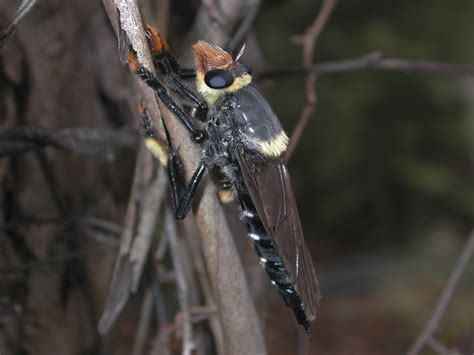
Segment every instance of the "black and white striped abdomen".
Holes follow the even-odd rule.
[[[296,291],[289,278],[288,272],[284,265],[282,260],[277,251],[270,237],[267,233],[262,223],[248,194],[242,193],[238,193],[241,204],[242,210],[239,218],[247,224],[248,232],[248,236],[251,240],[255,250],[270,279],[271,283],[276,286],[286,304],[293,310],[298,322],[303,325],[308,333],[310,329],[309,321],[305,314],[300,297]]]

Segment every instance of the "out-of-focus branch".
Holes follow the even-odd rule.
[[[164,197],[166,179],[163,169],[159,168],[159,174],[156,174],[156,165],[147,149],[142,143],[139,150],[137,162],[122,233],[120,245],[111,286],[103,314],[99,322],[98,328],[100,333],[105,334],[110,328],[127,303],[130,295],[137,287],[146,257],[160,207]],[[126,46],[130,45],[137,54],[138,60],[153,71],[153,67],[137,3],[133,1],[105,0],[103,2],[113,28],[118,38],[118,45],[121,62],[125,62]],[[137,81],[138,92],[155,128],[159,133],[163,132],[160,110],[157,104],[154,93],[141,81]]]
[[[145,346],[153,313],[153,293],[151,289],[148,289],[145,293],[142,303],[141,307],[139,320],[132,351],[132,355],[137,355],[144,354]]]
[[[432,313],[430,318],[426,324],[425,327],[407,353],[407,355],[415,355],[419,353],[427,342],[434,337],[434,335],[444,314],[459,280],[468,262],[471,258],[474,252],[474,230],[473,230],[465,245],[459,258],[452,272],[437,304]]]
[[[309,26],[303,35],[297,39],[303,46],[303,68],[310,68],[313,61],[314,48],[317,40],[324,27],[329,19],[332,12],[338,0],[324,0],[322,4],[319,12],[313,23]],[[315,74],[310,71],[306,79],[306,101],[303,110],[291,135],[289,144],[285,156],[285,161],[288,162],[299,140],[308,121],[315,111],[317,98],[314,87],[316,78]]]
[[[4,268],[0,268],[0,274],[21,273],[33,268],[37,268],[42,266],[46,266],[52,264],[64,262],[76,259],[79,259],[104,253],[115,249],[115,246],[105,245],[98,246],[100,247],[91,248],[63,253],[59,255],[36,260],[30,262],[15,266]]]
[[[427,343],[431,348],[433,350],[437,352],[437,354],[442,355],[461,355],[459,351],[455,349],[450,349],[445,346],[435,338],[432,337],[428,339]]]
[[[180,243],[178,239],[178,235],[175,224],[176,220],[171,212],[169,208],[165,211],[165,232],[169,240],[172,257],[173,266],[175,271],[179,306],[180,305],[183,336],[182,355],[191,355],[194,347],[191,322],[191,318],[189,310],[190,306],[189,299],[189,292],[184,267],[183,253],[181,251]]]
[[[0,156],[22,153],[44,147],[52,147],[66,152],[99,159],[109,159],[114,156],[117,150],[127,147],[128,148],[136,146],[136,134],[130,129],[88,128],[84,127],[78,128],[70,128],[54,131],[27,125],[25,126],[17,126],[8,131],[0,132]]]
[[[200,248],[200,244],[196,227],[191,220],[188,219],[183,221],[185,234],[189,246],[189,250],[198,280],[199,284],[206,307],[213,310],[213,313],[217,313],[216,298],[213,293],[209,276],[207,272],[204,258],[202,248]],[[208,318],[210,326],[213,330],[216,346],[218,349],[224,349],[224,344],[223,333],[219,318],[212,314],[210,314]]]
[[[232,38],[227,45],[227,49],[230,51],[234,51],[244,40],[246,36],[250,30],[254,22],[256,16],[260,7],[261,0],[247,0],[245,8],[242,16],[242,20],[238,28]]]
[[[165,195],[167,179],[164,170],[160,167],[157,174],[155,164],[150,154],[142,144],[140,150],[125,219],[113,279],[109,291],[109,295],[101,318],[98,327],[100,333],[105,334],[109,329],[125,306],[131,293],[136,291],[149,250],[157,219]]]
[[[15,29],[18,24],[33,8],[37,2],[37,0],[21,0],[11,21],[5,28],[0,30],[0,48],[6,43],[13,33]]]
[[[313,64],[308,68],[302,67],[293,67],[272,69],[262,72],[258,79],[273,78],[297,75],[304,75],[311,73],[317,76],[328,74],[336,74],[354,71],[369,70],[386,70],[416,72],[426,72],[443,73],[474,76],[474,65],[469,65],[421,60],[414,60],[395,58],[383,58],[382,53],[377,51],[366,54],[360,57],[328,62],[324,62]]]

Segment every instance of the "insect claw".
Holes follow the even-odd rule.
[[[154,27],[150,25],[146,25],[146,35],[148,42],[150,48],[153,55],[156,55],[168,50],[168,45],[166,41],[157,28]]]
[[[136,53],[132,50],[129,50],[126,57],[127,57],[127,60],[129,68],[134,72],[136,72],[139,70],[140,66]]]

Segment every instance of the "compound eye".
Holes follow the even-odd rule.
[[[229,87],[234,81],[234,77],[229,70],[221,69],[215,69],[206,73],[204,79],[205,83],[210,87],[216,89],[221,89]]]

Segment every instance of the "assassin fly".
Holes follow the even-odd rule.
[[[227,188],[219,197],[224,202],[235,195],[240,203],[241,209],[240,218],[246,223],[250,240],[271,281],[275,285],[286,304],[292,309],[297,320],[309,335],[311,322],[315,319],[320,297],[319,288],[311,257],[304,241],[301,224],[287,168],[283,159],[288,143],[288,138],[277,117],[267,102],[252,83],[251,70],[239,59],[243,50],[235,57],[217,46],[199,40],[192,46],[196,69],[182,69],[169,51],[167,43],[157,30],[148,25],[146,32],[156,68],[163,74],[164,85],[145,67],[140,64],[132,49],[128,54],[128,66],[152,88],[165,105],[178,117],[196,141],[202,145],[202,158],[189,183],[184,183],[181,159],[168,138],[168,144],[158,138],[149,121],[144,107],[141,111],[146,137],[146,145],[167,169],[171,186],[172,203],[178,219],[184,218],[189,210],[199,183],[207,169],[217,169],[223,177],[221,185]],[[195,117],[202,130],[195,128],[192,120],[168,95],[167,88],[195,105]],[[198,97],[179,81],[194,76]]]

